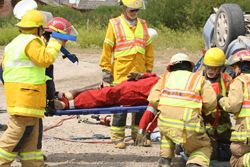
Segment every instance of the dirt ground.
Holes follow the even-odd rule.
[[[87,143],[82,143],[89,140],[75,140],[75,142],[71,142],[63,140],[62,139],[68,139],[83,137],[90,137],[95,134],[101,134],[106,136],[110,135],[109,127],[83,123],[78,123],[78,119],[74,118],[64,122],[63,125],[44,132],[43,147],[44,154],[48,157],[47,162],[50,166],[65,167],[78,167],[82,166],[91,167],[137,167],[150,167],[157,166],[157,162],[159,158],[159,143],[154,143],[152,147],[140,147],[134,146],[132,141],[127,141],[128,147],[123,150],[117,149],[111,144],[97,143],[93,144]],[[87,50],[71,49],[72,52],[76,53],[80,60],[78,65],[71,64],[68,60],[63,60],[60,56],[55,63],[55,81],[57,90],[62,91],[66,91],[71,89],[78,88],[92,84],[97,83],[101,81],[101,70],[98,65],[99,58],[101,51],[100,49],[92,50]],[[159,50],[155,52],[156,56],[154,66],[154,71],[158,74],[163,72],[166,64],[171,56],[179,51],[172,49],[168,49],[164,50]],[[70,116],[55,116],[53,117],[44,117],[44,128],[48,127],[55,124],[61,120]],[[6,109],[3,87],[4,86],[0,85],[0,110]],[[6,112],[2,112],[0,115],[0,123],[8,123],[8,116]],[[179,157],[174,162],[173,166],[178,167],[185,166]],[[82,119],[87,119],[91,121],[95,121],[88,116],[81,116]],[[126,135],[130,135],[130,129],[126,129]],[[111,140],[94,140],[100,142],[105,142]],[[14,162],[14,166],[20,166],[19,162]],[[0,48],[0,57],[2,56],[3,48]],[[192,54],[193,59],[197,60],[196,56]],[[218,166],[224,167],[228,165],[223,164]],[[61,139],[55,139],[56,138],[63,138]]]

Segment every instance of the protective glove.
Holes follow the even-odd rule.
[[[102,77],[103,81],[107,83],[112,84],[113,80],[113,76],[111,72],[107,70],[103,69],[102,72]]]
[[[56,110],[55,109],[54,100],[49,100],[47,104],[46,110],[44,114],[46,116],[53,116],[54,115]]]
[[[219,102],[219,101],[223,96],[224,95],[218,94],[217,95],[217,102]]]
[[[147,147],[150,147],[151,145],[150,135],[149,133],[145,133],[141,128],[138,133],[135,141],[135,145]]]
[[[127,77],[127,80],[130,81],[136,81],[142,78],[144,74],[145,73],[132,72],[133,73],[129,73]]]

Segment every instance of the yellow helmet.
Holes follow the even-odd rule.
[[[134,9],[140,9],[144,8],[144,4],[143,0],[118,0],[118,2],[121,2],[119,3],[127,7]]]
[[[20,27],[21,28],[33,28],[46,26],[46,19],[42,12],[41,12],[37,10],[30,10],[28,11],[22,16],[21,21],[16,24],[16,26]]]
[[[205,54],[203,64],[204,62],[204,65],[217,67],[222,66],[226,65],[225,64],[225,56],[223,50],[222,50],[219,48],[210,48]]]

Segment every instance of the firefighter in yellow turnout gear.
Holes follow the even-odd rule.
[[[153,88],[148,98],[149,103],[156,109],[158,109],[161,113],[158,119],[158,125],[160,129],[161,137],[160,154],[159,167],[170,167],[171,160],[174,156],[175,144],[181,144],[183,147],[185,152],[189,157],[187,164],[188,167],[192,167],[199,166],[208,167],[210,162],[210,156],[212,150],[209,137],[206,133],[201,114],[202,111],[210,111],[216,108],[216,95],[211,86],[202,75],[202,73],[192,73],[194,64],[186,54],[180,53],[172,57],[165,73],[163,76]]]
[[[223,161],[229,161],[231,155],[230,148],[231,126],[230,114],[226,112],[219,108],[219,105],[217,108],[203,115],[207,132],[211,140],[213,150],[211,158],[216,160]],[[230,82],[230,76],[227,74],[222,72],[224,69],[225,61],[225,57],[224,53],[221,49],[217,48],[210,48],[205,54],[203,63],[204,65],[204,70],[203,72],[206,79],[212,86],[215,92],[219,96],[225,96],[227,95]]]
[[[233,113],[235,116],[236,122],[232,132],[231,141],[232,142],[230,147],[232,154],[230,161],[231,167],[250,167],[250,126],[250,50],[242,50],[237,52],[228,59],[227,64],[228,65],[232,66],[234,72],[236,77],[230,85],[229,93],[227,97],[222,97],[219,101],[220,106],[227,112]]]
[[[153,63],[154,57],[153,50],[151,42],[152,41],[149,36],[146,23],[144,19],[137,18],[137,13],[139,9],[143,8],[144,4],[142,0],[121,0],[120,2],[123,7],[123,12],[121,16],[111,19],[110,19],[103,47],[103,51],[101,56],[99,65],[101,66],[103,74],[103,81],[112,84],[118,84],[127,79],[128,74],[132,72],[137,72],[142,73],[147,72],[151,72],[153,67]],[[127,114],[114,114],[113,117],[111,127],[111,137],[117,148],[125,148],[125,143],[124,143],[126,120]],[[132,124],[138,125],[136,126],[132,126],[132,136],[134,140],[137,134],[139,121],[141,117],[142,113],[133,114]]]
[[[42,135],[43,127],[41,118],[44,116],[46,101],[46,83],[45,68],[54,62],[57,57],[60,50],[62,41],[51,38],[46,46],[40,36],[43,32],[43,28],[46,24],[45,20],[46,20],[45,16],[39,11],[35,10],[28,10],[23,16],[20,22],[16,23],[21,33],[5,47],[3,60],[2,64],[3,68],[3,78],[5,82],[4,87],[7,105],[7,110],[10,116],[9,127],[1,137],[0,140],[0,166],[9,167],[18,154],[20,155],[21,161],[23,167],[37,167],[46,166],[44,163],[43,154],[41,150],[42,142]]]

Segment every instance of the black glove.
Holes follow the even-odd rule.
[[[48,101],[45,113],[44,112],[45,116],[53,116],[54,115],[56,111],[54,103],[54,100],[49,100],[51,101]]]
[[[107,70],[103,69],[105,70],[102,70],[102,77],[103,81],[107,83],[112,84],[113,80],[113,76],[111,72]]]
[[[127,77],[127,80],[130,81],[136,81],[140,79],[141,79],[144,74],[145,73],[131,72],[133,73],[129,73]]]
[[[219,102],[219,101],[223,96],[224,95],[218,94],[217,95],[217,102]]]

